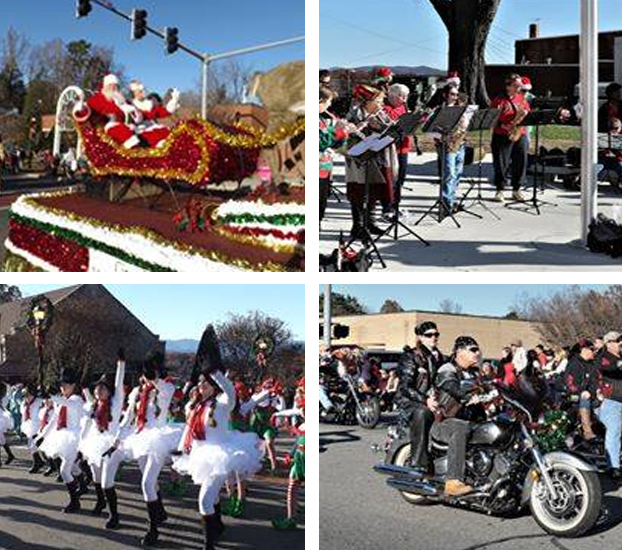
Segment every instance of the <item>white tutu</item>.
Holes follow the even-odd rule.
[[[154,455],[164,459],[169,455],[178,447],[183,431],[183,425],[174,424],[161,427],[152,428],[146,427],[139,433],[134,432],[123,440],[121,448],[127,458],[135,460],[143,456]]]
[[[34,424],[32,419],[28,419],[30,420],[26,420],[22,421],[20,429],[23,434],[28,438],[32,438],[37,432],[37,431]]]
[[[4,433],[10,431],[14,429],[14,421],[12,416],[7,410],[2,410],[0,413],[0,433]]]
[[[78,432],[65,428],[60,430],[56,429],[52,430],[45,438],[40,448],[47,456],[53,458],[58,457],[63,458],[71,462],[75,461],[78,452],[79,436]]]
[[[107,431],[101,433],[94,424],[89,428],[80,441],[78,449],[89,464],[94,464],[99,465],[102,460],[102,455],[111,448],[115,440],[114,435]]]
[[[190,453],[177,457],[173,457],[173,468],[180,473],[190,475],[194,483],[199,485],[215,477],[228,477],[232,472],[237,472],[242,479],[248,478],[255,474],[261,467],[261,462],[264,452],[263,443],[255,433],[243,433],[235,430],[217,435],[208,433],[206,441],[194,441]]]

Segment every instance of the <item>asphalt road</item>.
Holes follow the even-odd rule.
[[[93,491],[82,497],[83,510],[78,514],[67,515],[60,512],[67,499],[65,487],[53,479],[27,473],[30,463],[24,448],[17,448],[18,460],[9,465],[0,467],[0,550],[126,550],[139,548],[139,538],[145,533],[147,513],[141,498],[139,473],[133,462],[123,466],[117,487],[122,528],[116,531],[104,530],[105,517],[97,518],[90,515],[95,499]],[[244,517],[239,519],[224,518],[227,529],[218,545],[220,550],[272,550],[280,548],[304,550],[304,512],[298,513],[301,527],[294,531],[275,531],[269,521],[284,514],[287,483],[287,471],[283,470],[275,477],[269,474],[259,474],[250,484],[247,504]],[[197,506],[198,488],[190,483],[185,497],[171,496],[166,493],[166,484],[171,478],[171,471],[167,467],[160,476],[160,483],[169,520],[161,529],[158,549],[199,550],[203,548],[201,526]],[[279,440],[278,450],[284,451],[289,448],[292,440]],[[3,462],[6,454],[1,450]]]
[[[407,503],[396,491],[385,484],[385,477],[373,472],[372,466],[382,458],[382,453],[374,453],[371,449],[372,444],[383,445],[386,425],[380,424],[375,430],[367,431],[355,426],[343,426],[320,424],[320,550],[574,550],[622,550],[622,489],[612,485],[607,479],[601,479],[604,492],[602,517],[593,532],[580,539],[557,539],[544,532],[527,512],[519,517],[506,519],[436,504],[417,506]]]

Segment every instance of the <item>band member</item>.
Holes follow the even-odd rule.
[[[394,181],[393,186],[393,208],[398,209],[401,198],[401,192],[403,184],[406,178],[408,163],[408,155],[413,146],[413,136],[404,136],[397,145],[397,153],[398,167],[397,176]],[[384,109],[392,120],[397,120],[408,112],[407,104],[410,91],[406,85],[395,83],[389,87],[387,95],[387,103],[384,107]]]
[[[344,142],[347,137],[346,124],[342,122],[328,110],[338,94],[326,86],[320,86],[319,93],[319,167],[320,209],[320,221],[323,220],[330,191],[333,165],[333,148],[338,147]]]
[[[97,498],[96,505],[91,514],[98,516],[108,506],[110,514],[106,525],[106,529],[116,529],[120,523],[117,508],[117,497],[114,485],[116,473],[123,457],[122,453],[116,449],[112,449],[118,429],[124,401],[124,385],[125,363],[123,351],[120,350],[117,365],[114,388],[110,387],[104,377],[95,384],[92,396],[88,389],[83,390],[86,400],[85,410],[87,414],[87,418],[83,428],[79,449],[90,467]]]
[[[386,94],[393,81],[394,76],[393,72],[390,68],[386,67],[379,67],[373,74],[371,81],[371,86],[381,90]]]
[[[446,79],[442,82],[441,86],[437,89],[427,103],[426,106],[427,109],[435,109],[442,105],[444,101],[445,91],[448,86],[453,86],[460,90],[461,84],[461,79],[457,71],[450,71]]]
[[[441,216],[454,213],[456,208],[456,194],[464,169],[467,130],[471,116],[465,113],[451,134],[445,135],[436,142],[437,149],[442,167],[443,178],[441,184],[442,203]],[[454,84],[450,84],[445,87],[443,96],[444,100],[442,107],[455,107],[464,105],[465,101],[461,96],[458,87]]]
[[[347,196],[350,201],[353,221],[351,231],[351,235],[356,238],[365,238],[364,226],[372,234],[380,235],[384,232],[373,223],[372,212],[376,202],[380,201],[384,204],[391,204],[392,200],[393,165],[391,148],[387,148],[368,162],[360,163],[351,157],[346,157],[346,170]],[[383,110],[384,100],[384,93],[379,89],[365,85],[356,85],[353,95],[355,100],[346,119],[355,126],[355,130],[350,132],[348,142],[349,147],[375,132],[383,130],[393,122]],[[365,204],[366,185],[369,185],[369,195]],[[363,220],[363,214],[365,205],[367,208],[367,219]]]
[[[505,93],[492,101],[491,107],[502,110],[493,132],[492,147],[494,170],[494,183],[497,190],[495,199],[499,202],[505,202],[504,194],[503,192],[508,174],[511,174],[512,198],[516,201],[524,201],[524,197],[521,192],[521,187],[526,183],[528,151],[529,146],[526,127],[520,125],[531,110],[528,102],[520,91],[523,84],[521,77],[516,74],[510,74],[505,81]]]

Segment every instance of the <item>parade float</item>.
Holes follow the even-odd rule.
[[[74,87],[65,96],[63,109],[71,111],[89,174],[84,184],[65,191],[21,196],[11,205],[4,271],[304,271],[304,115],[299,108],[275,128],[258,128],[236,122],[219,124],[197,117],[184,119],[164,128],[166,138],[151,146],[135,146],[135,136],[119,138],[115,130],[127,130],[105,109],[101,109],[95,100],[100,91],[90,97]],[[267,168],[270,175],[258,185],[258,167]],[[235,191],[221,191],[222,183],[236,182]],[[261,79],[270,82],[270,73]]]

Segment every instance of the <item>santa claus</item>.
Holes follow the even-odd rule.
[[[166,126],[158,123],[158,120],[169,117],[179,109],[179,102],[180,92],[176,89],[172,90],[170,99],[165,106],[161,104],[161,100],[154,93],[147,97],[145,92],[145,88],[141,82],[135,80],[130,83],[130,90],[133,96],[132,104],[139,114],[140,121],[135,128],[137,133],[150,147],[161,147],[165,142],[170,133],[170,129]]]
[[[83,96],[74,107],[74,117],[77,122],[86,122],[94,113],[106,122],[104,128],[107,135],[127,149],[134,148],[140,144],[140,140],[136,133],[136,124],[138,119],[136,109],[133,105],[127,102],[120,91],[118,78],[113,74],[109,74],[104,77],[101,89],[89,98],[85,104]]]

